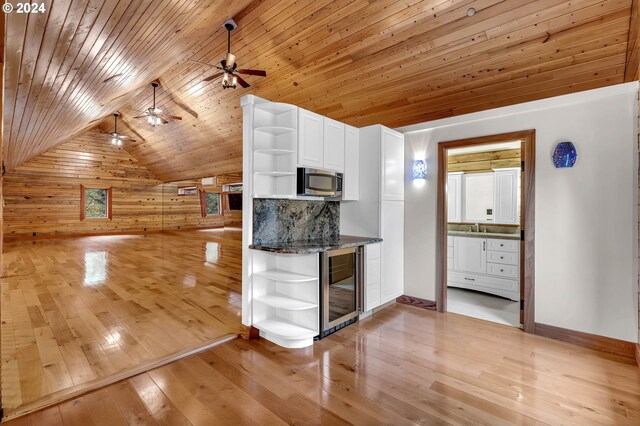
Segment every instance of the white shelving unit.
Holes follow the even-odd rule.
[[[254,198],[264,196],[261,194],[270,194],[270,198],[284,198],[295,197],[296,193],[297,126],[297,106],[281,103],[265,102],[255,104],[253,112],[253,135],[251,147],[254,181],[252,194]]]
[[[253,326],[259,329],[261,336],[281,346],[289,348],[299,348],[311,345],[314,337],[319,334],[319,257],[318,253],[303,255],[279,254],[254,250],[252,257],[251,292],[253,297],[251,314]]]

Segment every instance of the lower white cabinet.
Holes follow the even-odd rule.
[[[381,298],[381,304],[386,303],[402,295],[404,290],[404,201],[381,201],[381,225],[382,251],[381,255],[382,263]]]
[[[448,237],[447,270],[447,286],[465,288],[497,295],[516,301],[520,300],[520,283],[519,240],[511,240],[475,237]]]
[[[380,284],[381,276],[381,243],[366,245],[365,248],[365,269],[364,284],[363,311],[369,311],[380,305],[381,295],[381,288]]]

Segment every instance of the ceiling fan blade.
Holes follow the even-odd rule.
[[[128,140],[133,139],[129,136],[123,135],[119,135],[117,138],[121,140]]]
[[[266,71],[260,70],[242,69],[236,70],[237,73],[248,75],[252,75],[266,77]]]
[[[160,117],[162,124],[167,124],[170,122],[164,119],[164,118]]]
[[[211,81],[223,75],[225,73],[217,73],[215,74],[210,76],[202,80],[202,81],[206,82]]]
[[[246,88],[250,86],[246,81],[239,76],[234,76],[236,77],[239,84],[244,88]]]
[[[147,118],[148,116],[148,114],[144,114],[146,115],[131,117],[135,119]]]
[[[162,115],[162,118],[166,119],[177,120],[182,120],[182,117],[173,115]]]

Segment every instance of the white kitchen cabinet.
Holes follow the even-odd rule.
[[[381,126],[382,172],[381,200],[404,200],[404,135],[393,130]]]
[[[313,112],[299,108],[298,133],[298,167],[324,168],[324,155],[325,151],[324,144],[324,117]]]
[[[345,124],[323,116],[323,125],[324,129],[323,134],[323,150],[324,148],[323,168],[336,171],[341,173],[344,172],[345,162]]]
[[[382,259],[381,302],[383,304],[392,300],[402,295],[404,290],[404,201],[382,201],[381,216]]]
[[[360,159],[359,150],[359,130],[353,126],[345,125],[344,158],[343,196],[342,197],[343,200],[359,200],[360,175],[359,177],[360,170],[359,163]]]
[[[455,223],[462,222],[462,182],[463,172],[453,172],[448,174],[447,189],[447,208],[448,212],[447,221],[450,223]]]
[[[379,243],[367,245],[364,247],[365,257],[364,298],[364,311],[369,311],[380,305],[381,295],[380,283],[381,279],[381,244]]]
[[[476,273],[482,274],[486,273],[486,239],[480,238],[454,237],[454,269],[458,271]]]
[[[519,169],[509,168],[511,169],[496,169],[494,173],[494,207],[495,209],[494,222],[501,224],[515,224],[519,223],[518,199]]]

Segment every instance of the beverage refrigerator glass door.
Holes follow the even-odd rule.
[[[321,331],[320,338],[356,321],[359,314],[360,302],[360,295],[362,283],[362,247],[356,247],[329,251],[322,253],[321,282]]]

